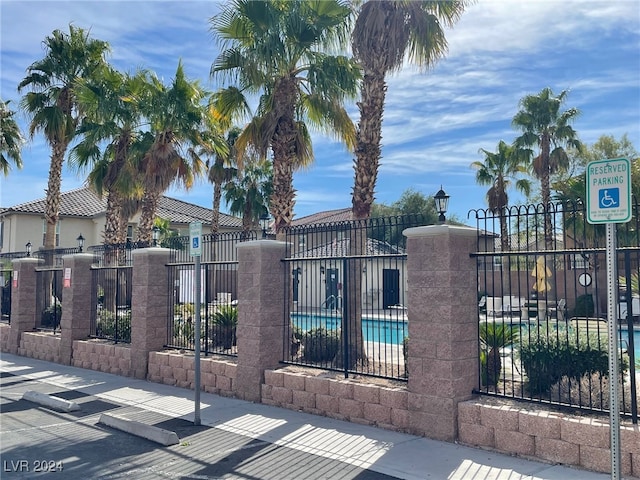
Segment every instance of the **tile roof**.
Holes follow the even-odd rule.
[[[330,223],[348,221],[352,221],[352,212],[350,207],[341,209],[322,211],[293,220],[291,225],[294,226],[307,225],[323,223]]]
[[[106,197],[101,198],[92,190],[87,187],[80,188],[61,193],[60,215],[67,217],[83,217],[90,218],[104,213],[106,206]],[[210,224],[212,210],[207,208],[161,195],[156,212],[157,216],[168,220],[173,223],[189,223],[193,221],[201,221],[205,224]],[[46,198],[43,198],[6,208],[0,209],[0,215],[10,213],[43,214],[45,210]],[[240,218],[228,215],[220,212],[220,225],[224,227],[241,227],[243,222]]]

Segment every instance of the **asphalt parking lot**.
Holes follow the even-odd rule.
[[[2,371],[0,378],[0,437],[1,453],[0,478],[5,479],[31,478],[90,479],[269,479],[330,479],[385,480],[395,478],[338,461],[236,434],[212,427],[196,426],[187,420],[169,417],[133,406],[118,405],[78,391],[64,389],[42,382]],[[102,413],[114,414],[176,432],[180,440],[179,444],[167,447],[103,425],[98,421]],[[61,413],[23,399],[22,395],[27,391],[40,392],[75,402],[80,406],[80,411]]]

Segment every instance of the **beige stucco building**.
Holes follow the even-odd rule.
[[[61,193],[60,213],[56,233],[56,248],[73,248],[78,246],[77,238],[82,234],[85,246],[101,245],[105,222],[106,198],[102,198],[90,189],[85,187]],[[25,245],[30,242],[34,251],[43,246],[46,226],[44,216],[46,199],[42,198],[13,206],[0,209],[0,254],[22,252],[26,250]],[[177,231],[179,235],[188,235],[190,222],[203,222],[203,233],[209,232],[212,210],[177,199],[161,196],[155,216],[169,221],[171,229]],[[220,232],[240,231],[243,223],[240,218],[220,213]],[[128,222],[128,237],[134,240],[139,219],[138,213]]]

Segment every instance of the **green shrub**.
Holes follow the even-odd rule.
[[[575,307],[573,311],[572,316],[577,317],[589,317],[593,316],[595,310],[593,296],[590,294],[585,294],[577,297]]]
[[[192,317],[195,315],[195,307],[194,303],[176,303],[174,306],[174,315],[180,315],[185,318]]]
[[[42,311],[41,318],[41,326],[46,327],[51,327],[55,330],[60,324],[62,312],[62,307],[60,303],[56,302],[48,307]]]
[[[131,314],[130,310],[118,314],[116,326],[116,316],[113,311],[106,310],[102,310],[98,317],[96,327],[96,336],[100,338],[105,338],[120,342],[131,343]]]
[[[481,346],[481,354],[485,352],[484,365],[484,381],[483,385],[491,386],[495,386],[501,377],[502,365],[500,349],[512,346],[518,339],[519,333],[516,328],[504,323],[486,322],[481,322],[479,328],[479,334]]]
[[[528,387],[530,394],[534,395],[546,392],[563,377],[578,379],[587,374],[597,373],[603,376],[608,375],[608,345],[592,333],[588,335],[583,333],[576,335],[574,331],[569,334],[559,334],[555,331],[550,331],[545,328],[540,328],[523,336],[519,351],[519,356],[528,379]],[[621,371],[625,371],[628,367],[628,362],[623,361],[621,365]]]
[[[229,305],[222,305],[217,308],[212,317],[213,329],[213,335],[214,345],[225,349],[229,349],[236,344],[236,330],[238,319],[238,312],[236,307]]]
[[[303,347],[303,351],[302,355],[305,360],[312,362],[330,362],[334,359],[340,347],[340,337],[337,332],[320,327],[321,328],[312,329],[302,334],[301,342]]]

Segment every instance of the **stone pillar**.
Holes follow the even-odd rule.
[[[408,352],[408,402],[414,433],[436,439],[452,442],[457,439],[457,404],[472,397],[472,390],[478,387],[478,372],[479,368],[476,261],[468,255],[475,250],[477,230],[473,228],[447,225],[410,228],[404,231],[407,241],[407,256],[409,337]]]
[[[22,332],[35,330],[37,328],[36,319],[36,312],[37,308],[36,301],[36,274],[35,267],[42,263],[39,259],[30,257],[13,260],[12,288],[11,317],[10,331],[7,348],[9,353],[17,354],[20,342]]]
[[[284,293],[287,286],[285,279],[285,269],[287,265],[281,261],[285,253],[285,242],[270,240],[259,240],[238,244],[238,318],[237,335],[238,357],[235,392],[238,397],[253,402],[261,402],[261,387],[264,382],[264,371],[278,366],[283,357],[284,329],[285,322]]]
[[[89,338],[90,332],[91,314],[92,274],[90,269],[94,255],[85,253],[63,256],[63,278],[62,315],[60,329],[61,338],[60,343],[60,363],[67,365],[72,365],[73,349],[73,341]],[[67,275],[67,269],[70,269],[70,279],[65,279]]]
[[[131,336],[131,370],[135,378],[145,379],[147,375],[149,352],[162,350],[167,341],[169,310],[169,278],[167,264],[169,260],[170,249],[153,247],[133,251],[132,295]]]

